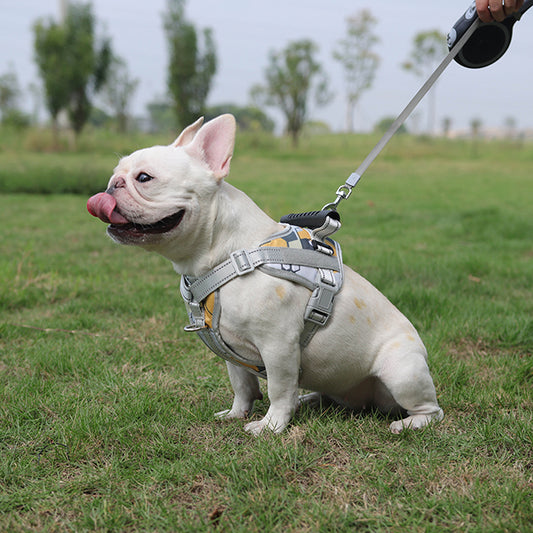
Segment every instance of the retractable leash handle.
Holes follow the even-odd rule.
[[[501,22],[482,23],[478,17],[474,1],[453,27],[448,36],[447,40],[450,51],[396,119],[361,164],[336,191],[336,199],[331,203],[327,204],[319,211],[308,213],[286,215],[282,217],[281,222],[305,226],[312,229],[320,227],[327,220],[331,220],[334,212],[336,222],[340,228],[340,217],[337,212],[337,208],[340,202],[350,196],[353,189],[369,166],[408,117],[453,59],[463,66],[470,68],[481,68],[497,61],[505,52],[509,46],[511,39],[513,26],[529,8],[533,6],[533,0],[526,0],[520,10]]]
[[[513,26],[533,4],[533,0],[526,0],[519,10],[501,22],[482,23],[475,31],[471,37],[455,56],[455,61],[464,67],[476,69],[485,67],[495,62],[502,57],[509,47],[512,37]],[[447,37],[448,47],[452,48],[457,40],[472,23],[473,20],[477,15],[474,1],[470,7],[451,29]]]

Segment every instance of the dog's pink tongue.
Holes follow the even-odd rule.
[[[127,224],[129,221],[115,210],[116,206],[116,201],[114,197],[107,193],[103,192],[95,195],[90,198],[87,203],[87,208],[90,214],[101,219],[103,222],[114,224]]]

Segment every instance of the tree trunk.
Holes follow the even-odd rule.
[[[55,151],[59,150],[59,126],[58,117],[59,116],[56,115],[52,116],[52,127],[53,147]]]

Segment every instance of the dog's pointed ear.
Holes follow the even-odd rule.
[[[185,150],[192,156],[197,158],[206,163],[216,179],[220,181],[229,174],[230,164],[233,153],[236,129],[236,125],[235,118],[230,114],[224,114],[208,122],[201,127],[194,137],[191,143],[185,146]]]
[[[197,121],[185,128],[174,142],[172,146],[176,147],[185,146],[189,144],[194,138],[194,137],[201,127],[205,118],[200,117]]]

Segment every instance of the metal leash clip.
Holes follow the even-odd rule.
[[[345,183],[338,188],[336,192],[337,197],[335,201],[324,206],[322,210],[335,210],[342,200],[348,199],[350,196],[354,187],[355,187],[362,176],[356,172],[353,172],[348,178]]]

